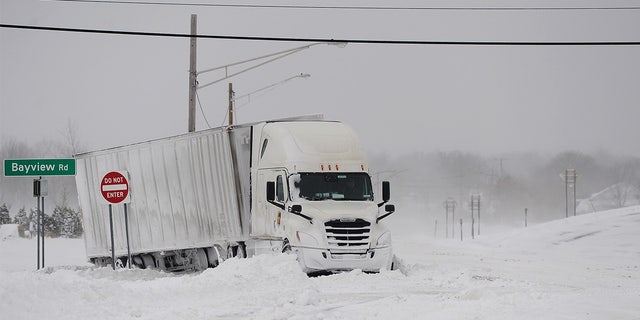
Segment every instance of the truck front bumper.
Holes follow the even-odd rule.
[[[332,251],[327,249],[323,249],[303,247],[294,247],[293,250],[298,256],[298,260],[304,272],[308,273],[321,272],[331,272],[348,271],[356,269],[360,269],[366,272],[378,272],[383,269],[391,270],[392,264],[392,251],[391,247],[382,247],[369,249],[365,252]]]

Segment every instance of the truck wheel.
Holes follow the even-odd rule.
[[[393,255],[392,260],[391,267],[391,271],[400,269],[401,265],[399,260],[396,255]]]

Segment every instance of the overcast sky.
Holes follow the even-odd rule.
[[[344,121],[356,128],[368,152],[410,153],[415,151],[456,150],[494,154],[514,151],[557,152],[565,150],[599,151],[640,156],[640,46],[516,46],[389,45],[352,43],[343,48],[325,45],[316,46],[199,91],[201,106],[197,113],[197,129],[220,126],[224,121],[227,105],[227,83],[232,81],[237,95],[242,95],[302,73],[311,74],[310,79],[297,78],[251,96],[251,101],[241,100],[237,115],[239,123],[310,114],[324,114],[327,119]],[[0,138],[16,138],[29,142],[59,137],[69,121],[77,126],[81,141],[91,149],[99,149],[187,132],[189,39],[72,33],[0,28]],[[189,33],[190,13],[198,14],[198,34],[298,38],[449,41],[640,41],[640,10],[419,10],[309,9],[147,5],[19,0],[0,0],[0,23],[26,25],[151,32]],[[303,45],[305,43],[200,39],[198,43],[198,70],[220,66]],[[633,1],[419,1],[411,2],[339,1],[304,1],[305,5],[432,7],[550,7],[609,7],[638,5]],[[200,74],[200,84],[223,77],[223,73]],[[289,4],[298,2],[260,0],[259,4]],[[206,1],[219,4],[236,2],[219,1]]]

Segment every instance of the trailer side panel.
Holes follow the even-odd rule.
[[[109,231],[109,206],[102,198],[100,191],[101,178],[109,171],[127,171],[131,198],[128,208],[130,244],[132,253],[140,253],[210,246],[219,241],[243,241],[248,230],[243,231],[239,210],[247,206],[238,204],[243,198],[238,196],[238,180],[228,131],[219,128],[205,131],[79,155],[77,159],[77,172],[76,179],[84,220],[87,257],[107,257],[111,255]],[[124,205],[112,205],[116,255],[126,255],[126,240],[124,216]]]

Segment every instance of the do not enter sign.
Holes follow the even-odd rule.
[[[129,185],[126,176],[126,172],[113,171],[108,173],[102,178],[101,185],[101,192],[104,199],[108,202],[112,204],[116,204],[124,202],[128,202],[129,189]]]

